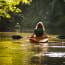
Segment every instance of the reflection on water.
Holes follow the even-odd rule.
[[[1,39],[0,44],[0,65],[65,65],[65,43],[63,42],[64,43],[59,42],[61,43],[52,43],[54,42],[50,43],[31,43],[28,38],[25,37],[19,40],[10,40],[10,42],[7,38],[9,37]],[[3,41],[6,39],[8,41]],[[9,38],[11,39],[10,36]]]

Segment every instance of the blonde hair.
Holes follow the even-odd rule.
[[[45,28],[42,22],[40,22],[42,21],[38,22],[35,28],[36,29],[37,29],[39,24],[41,24],[44,32],[45,30]]]

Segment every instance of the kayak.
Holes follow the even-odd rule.
[[[48,37],[31,37],[29,40],[32,42],[37,43],[35,42],[40,43],[47,43],[48,41]]]

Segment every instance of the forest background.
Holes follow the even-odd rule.
[[[43,22],[46,29],[46,33],[49,34],[60,34],[65,35],[64,33],[65,31],[65,0],[0,0],[0,32],[15,32],[15,27],[18,22],[20,25],[20,32],[33,32],[36,24],[38,22],[41,20]]]

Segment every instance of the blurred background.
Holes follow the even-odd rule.
[[[20,30],[20,32],[33,32],[34,29],[36,24],[41,20],[43,22],[46,29],[46,33],[49,34],[60,34],[64,35],[65,29],[65,1],[63,0],[31,0],[33,1],[29,4],[25,4],[24,2],[24,5],[21,1],[18,5],[15,5],[15,7],[21,9],[22,11],[23,12],[16,13],[9,11],[8,12],[11,16],[11,18],[4,17],[0,15],[0,32],[15,32],[17,27],[18,26]],[[0,1],[0,3],[6,3],[4,1]],[[5,7],[4,6],[6,5],[3,5],[4,9]],[[0,8],[2,9],[1,5]]]

